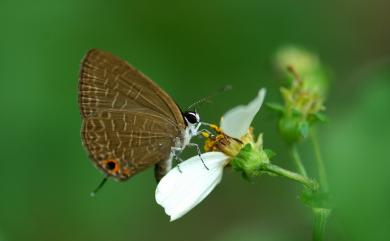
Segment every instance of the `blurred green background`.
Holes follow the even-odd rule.
[[[285,44],[297,44],[314,51],[331,70],[333,78],[327,107],[331,122],[320,127],[321,141],[335,201],[335,208],[329,220],[326,232],[326,240],[385,240],[389,238],[390,216],[389,148],[390,142],[390,43],[390,2],[385,0],[273,1],[221,1],[100,1],[50,1],[46,0],[28,1],[0,0],[0,142],[0,241],[51,240],[210,240],[221,241],[240,240],[299,241],[311,239],[312,221],[311,211],[299,201],[298,196],[301,186],[283,179],[261,176],[252,184],[245,181],[236,173],[227,170],[222,182],[208,198],[180,220],[170,223],[162,208],[154,202],[155,183],[152,170],[145,171],[124,183],[109,182],[96,198],[91,198],[89,194],[102,178],[102,174],[92,166],[80,143],[80,119],[77,101],[77,85],[80,60],[89,48],[101,48],[122,57],[152,78],[180,104],[186,106],[226,84],[231,84],[234,90],[216,97],[212,104],[205,105],[199,110],[204,120],[216,123],[224,112],[235,105],[248,102],[262,85],[268,88],[267,102],[279,100],[279,83],[271,61],[276,49]],[[266,146],[279,153],[273,162],[290,169],[295,168],[286,154],[286,147],[276,133],[274,116],[263,108],[254,123],[255,131],[264,133]],[[303,145],[301,149],[308,167],[313,161],[310,145]],[[310,168],[313,177],[315,170]]]

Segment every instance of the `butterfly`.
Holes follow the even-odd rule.
[[[201,124],[199,114],[195,111],[187,111],[183,112],[170,96],[148,77],[123,60],[109,53],[95,49],[88,51],[81,64],[78,99],[82,120],[81,136],[83,145],[92,161],[106,176],[119,181],[123,181],[151,166],[155,165],[155,176],[158,182],[172,167],[172,160],[188,145],[198,145],[190,143],[191,138],[199,134],[198,130]]]

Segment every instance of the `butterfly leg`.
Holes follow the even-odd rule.
[[[179,172],[182,173],[182,171],[180,167],[180,165],[183,161],[183,159],[177,156],[175,156],[175,158]]]
[[[201,151],[198,145],[199,144],[193,143],[189,143],[188,146],[196,147],[198,154],[198,155],[202,162],[204,166],[208,171],[209,169],[205,163],[202,157],[201,156]]]
[[[180,153],[182,152],[182,148],[176,147],[172,147],[171,150],[172,155],[177,164],[178,169],[181,174],[182,172],[182,171],[180,167],[180,163],[183,162],[182,158],[179,157]]]

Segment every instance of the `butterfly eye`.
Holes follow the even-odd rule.
[[[196,112],[192,112],[188,111],[189,112],[184,112],[183,114],[185,119],[191,124],[195,124],[199,122],[200,120],[199,116]]]

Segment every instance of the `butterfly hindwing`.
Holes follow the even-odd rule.
[[[117,178],[123,180],[156,163],[169,157],[171,147],[174,143],[178,131],[173,124],[165,119],[160,115],[149,110],[126,111],[120,110],[101,111],[98,115],[88,118],[84,123],[82,129],[83,142],[91,157],[99,168]],[[110,173],[105,164],[109,160],[116,160],[120,166],[116,173]]]

